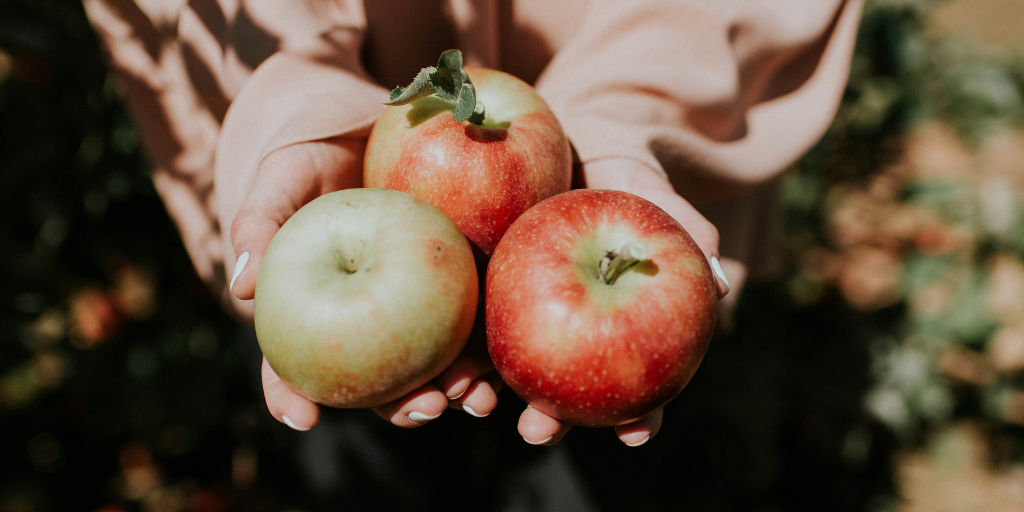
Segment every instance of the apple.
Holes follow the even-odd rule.
[[[571,155],[569,144],[555,115],[530,85],[509,74],[491,69],[462,66],[461,52],[450,50],[443,55],[437,68],[426,68],[408,88],[395,88],[391,104],[375,123],[367,144],[364,162],[364,186],[406,191],[437,206],[454,221],[475,247],[489,255],[512,222],[533,205],[548,197],[569,190],[571,178]],[[449,91],[435,84],[437,74],[465,79],[453,84],[446,82]]]
[[[512,225],[492,255],[486,275],[485,317],[489,352],[502,379],[523,399],[543,413],[569,423],[588,426],[617,426],[645,417],[673,399],[691,379],[705,353],[716,322],[717,293],[713,275],[705,256],[680,224],[653,203],[625,192],[602,190],[573,190],[548,199],[531,208]]]
[[[361,408],[389,403],[433,379],[455,359],[467,341],[474,321],[478,297],[478,280],[472,249],[458,228],[437,208],[404,192],[376,189],[351,189],[325,194],[302,207],[278,230],[264,256],[258,272],[254,309],[256,333],[260,347],[271,367],[294,391],[315,402],[332,407]]]

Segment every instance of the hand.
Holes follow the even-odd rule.
[[[291,145],[272,152],[260,163],[251,189],[234,218],[231,229],[231,242],[236,262],[230,285],[230,293],[239,300],[254,299],[256,279],[261,259],[273,237],[288,218],[304,205],[322,195],[341,189],[360,187],[362,183],[362,162],[366,139],[339,138]],[[456,360],[434,380],[400,399],[373,409],[381,417],[400,427],[416,427],[438,417],[449,406],[479,417],[488,415],[497,405],[497,392],[501,383],[487,355],[485,344],[478,338],[472,339]],[[318,423],[320,412],[317,405],[294,392],[278,377],[264,358],[262,369],[262,378],[267,405],[273,417],[293,428],[304,432]]]
[[[719,260],[719,235],[717,229],[683,198],[677,194],[666,177],[650,167],[632,159],[618,158],[595,161],[585,165],[583,172],[588,188],[620,190],[642,197],[656,204],[676,219],[687,231],[708,259],[714,273],[720,299],[729,292],[729,284]],[[528,443],[538,445],[553,445],[558,443],[572,427],[531,407],[526,408],[519,420],[519,432]],[[659,410],[646,417],[614,428],[616,434],[627,446],[640,446],[655,436],[661,427],[663,411]]]

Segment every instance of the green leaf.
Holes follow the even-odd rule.
[[[460,98],[464,84],[468,79],[463,67],[463,61],[461,51],[457,50],[448,50],[443,53],[439,59],[437,69],[431,76],[431,84],[436,94],[444,100],[456,102]]]
[[[474,112],[476,104],[475,95],[475,87],[468,80],[462,85],[454,113],[454,119],[459,122],[469,119]]]
[[[460,79],[465,77],[463,57],[461,51],[457,49],[452,49],[444,51],[439,58],[438,65],[438,69],[446,69],[454,76],[459,76]]]
[[[444,100],[457,103],[453,115],[457,122],[468,121],[480,125],[484,119],[483,111],[477,112],[476,91],[463,66],[463,57],[460,50],[455,49],[446,51],[440,56],[437,67],[423,68],[417,75],[412,83],[406,87],[397,87],[391,92],[389,101],[385,105],[403,105],[424,97],[432,93]]]
[[[391,91],[389,101],[384,104],[388,105],[403,105],[424,97],[434,92],[430,86],[430,81],[431,75],[437,70],[431,67],[421,69],[410,85],[404,88],[399,86]]]

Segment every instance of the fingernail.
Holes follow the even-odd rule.
[[[633,443],[624,443],[629,447],[637,447],[642,445],[646,443],[650,440],[650,436],[649,434],[645,436],[642,439],[637,442]]]
[[[537,442],[533,442],[523,437],[524,441],[532,445],[543,445],[549,442],[553,439],[553,436],[549,436],[549,437]]]
[[[439,413],[433,416],[429,416],[423,413],[414,411],[409,413],[408,416],[410,420],[416,423],[424,423],[435,419],[439,417],[442,413]]]
[[[241,254],[236,262],[233,272],[233,275],[229,285],[229,291],[233,291],[233,286],[249,260],[250,255],[248,251],[246,251]]]
[[[310,429],[308,428],[301,428],[296,425],[292,421],[287,415],[283,415],[282,420],[286,425],[294,430],[302,432]]]
[[[711,257],[710,260],[710,264],[713,270],[717,277],[721,279],[726,285],[727,289],[730,287],[729,282],[725,274],[718,257]]]
[[[464,411],[473,416],[478,418],[482,418],[488,416],[489,412],[488,414],[480,414],[473,410],[472,408],[465,404],[461,404],[462,407]]]

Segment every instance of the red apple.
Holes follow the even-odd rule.
[[[679,223],[653,203],[624,192],[601,190],[573,190],[543,201],[522,215],[510,228],[493,253],[486,276],[486,327],[489,350],[499,374],[519,396],[543,413],[569,423],[590,426],[615,426],[639,419],[664,406],[686,386],[705,354],[715,324],[717,297],[712,271],[702,252]]]
[[[556,117],[532,87],[512,75],[491,69],[470,67],[464,69],[475,88],[477,110],[483,110],[482,120],[456,121],[453,115],[457,104],[434,95],[422,96],[406,104],[388,107],[374,126],[367,145],[364,164],[364,185],[408,192],[433,204],[451,218],[473,244],[486,254],[490,254],[512,222],[533,205],[550,196],[569,190],[571,177],[571,155],[568,142]],[[462,70],[460,53],[457,70]]]

